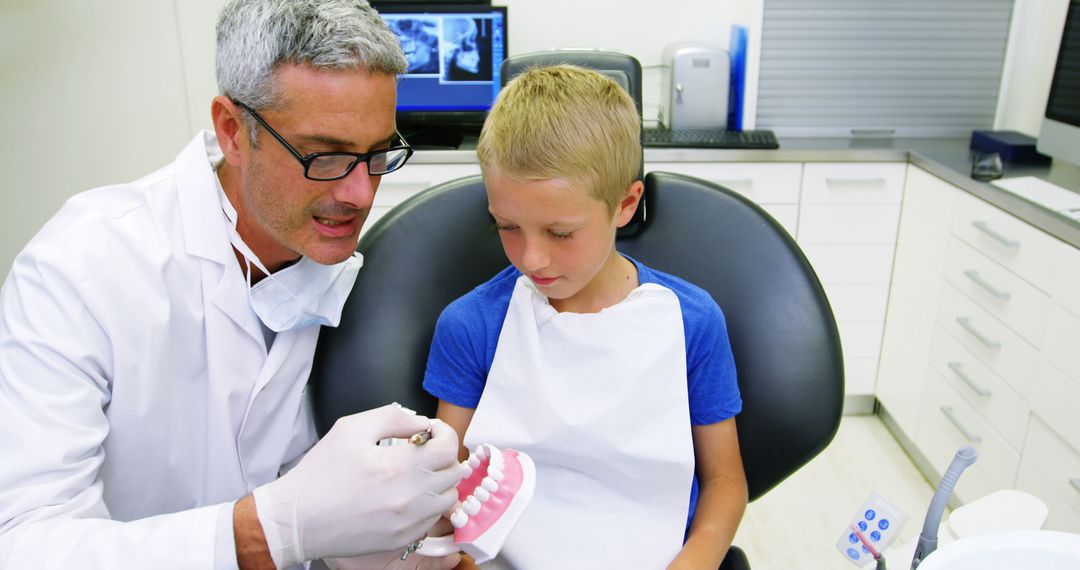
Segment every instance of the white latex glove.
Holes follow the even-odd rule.
[[[344,558],[399,549],[398,558],[406,544],[423,536],[436,520],[457,501],[456,484],[460,481],[462,469],[456,460],[458,439],[454,430],[443,422],[430,420],[395,404],[339,419],[325,437],[313,447],[295,468],[277,480],[256,489],[253,493],[258,517],[276,567],[282,568],[321,558]],[[432,438],[424,445],[377,446],[377,441],[388,438],[405,438],[431,427]]]
[[[359,557],[348,558],[328,559],[324,561],[331,570],[450,570],[454,568],[460,563],[461,555],[456,553],[445,557],[428,557],[415,554],[410,554],[405,561],[401,561],[402,550],[381,553],[377,553]]]

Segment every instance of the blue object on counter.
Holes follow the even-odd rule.
[[[1019,132],[1011,131],[976,130],[972,132],[970,149],[984,153],[997,153],[1005,162],[1020,163],[1050,163],[1050,157],[1038,153],[1036,149],[1036,139]]]
[[[729,112],[727,124],[727,129],[741,131],[743,127],[742,122],[745,94],[744,94],[748,29],[742,26],[732,25],[728,51],[731,59],[729,93]]]

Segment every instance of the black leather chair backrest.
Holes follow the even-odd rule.
[[[680,175],[654,172],[646,176],[646,194],[654,208],[641,232],[619,240],[619,249],[648,265],[679,276],[708,290],[725,312],[744,404],[737,423],[751,499],[756,498],[798,469],[827,445],[839,425],[843,398],[843,372],[840,343],[832,313],[814,272],[789,235],[759,207],[737,194],[712,184]],[[395,401],[425,414],[433,414],[437,402],[422,390],[421,381],[436,321],[443,307],[508,265],[486,209],[486,196],[480,176],[450,182],[412,197],[380,220],[358,244],[365,261],[337,329],[322,329],[311,379],[317,425],[322,434],[340,417]]]

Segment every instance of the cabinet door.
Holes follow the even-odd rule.
[[[876,388],[877,397],[907,437],[914,440],[922,397],[924,376],[941,286],[941,279],[944,256],[940,244],[948,240],[952,206],[959,189],[913,166],[909,166],[906,181],[881,351]]]
[[[814,163],[804,165],[797,239],[823,285],[834,310],[844,347],[847,395],[874,395],[881,343],[872,341],[880,338],[884,321],[900,213],[906,163]]]
[[[702,163],[680,162],[657,162],[645,164],[645,172],[662,171],[687,175],[717,184],[743,195],[762,207],[793,236],[797,234],[799,197],[803,165],[799,163]]]

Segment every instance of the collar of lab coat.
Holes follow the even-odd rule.
[[[180,212],[183,222],[185,246],[189,254],[223,264],[234,261],[217,190],[218,183],[213,165],[224,157],[214,133],[203,130],[179,154],[176,161],[176,174]]]

